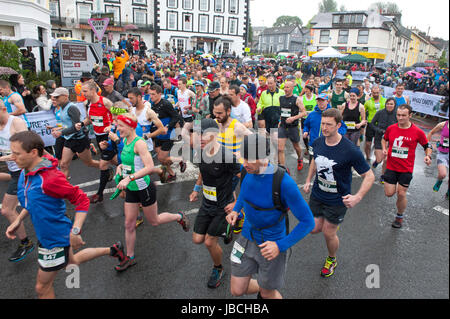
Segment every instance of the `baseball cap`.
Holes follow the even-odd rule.
[[[114,80],[110,78],[106,79],[103,83],[103,85],[114,85]]]
[[[49,94],[54,97],[55,97],[63,95],[68,96],[69,96],[69,92],[66,88],[62,87],[58,87],[60,88],[56,88],[53,93]]]
[[[214,91],[218,89],[220,89],[220,85],[219,82],[215,81],[213,82],[211,82],[208,89],[210,90],[208,91]]]
[[[328,101],[328,95],[326,93],[322,93],[318,95],[316,99],[320,99]]]
[[[240,87],[242,87],[247,91],[248,91],[248,87],[244,84],[241,84]]]
[[[151,82],[149,81],[145,81],[147,82],[140,83],[140,85],[138,86],[143,87],[147,85],[151,85]]]
[[[201,81],[195,81],[195,86],[200,86],[204,87],[204,83]]]

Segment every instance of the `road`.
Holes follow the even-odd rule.
[[[370,299],[449,298],[449,219],[448,215],[449,203],[445,199],[446,181],[438,194],[431,191],[437,175],[435,153],[431,168],[423,163],[424,150],[418,146],[414,175],[408,196],[409,201],[403,229],[394,229],[390,226],[395,214],[395,198],[385,198],[382,184],[376,182],[368,194],[358,206],[349,210],[339,231],[340,247],[338,254],[338,266],[332,278],[321,278],[319,273],[327,253],[323,234],[309,235],[293,247],[286,274],[286,286],[280,291],[285,298],[324,299]],[[192,230],[187,234],[175,223],[153,227],[147,221],[137,229],[136,259],[137,265],[118,275],[114,270],[115,258],[103,257],[82,265],[79,270],[79,287],[71,287],[71,277],[75,273],[61,271],[55,282],[55,291],[58,298],[98,298],[191,299],[233,299],[229,291],[230,266],[229,257],[232,246],[221,243],[224,253],[225,279],[219,288],[212,290],[205,286],[213,266],[206,248],[192,243]],[[5,218],[0,217],[0,299],[35,298],[34,286],[37,267],[37,250],[20,263],[8,263],[8,257],[17,248],[17,242],[8,240],[4,234],[8,224]],[[102,203],[92,205],[82,235],[87,247],[109,246],[117,240],[124,241],[123,200],[108,200],[110,192]],[[159,212],[176,212],[181,210],[188,213],[193,224],[200,202],[190,203],[188,199],[196,178],[196,167],[189,163],[187,173],[179,174],[179,179],[174,183],[162,185],[157,182]],[[98,172],[83,165],[78,159],[71,166],[72,184],[78,185],[90,195],[98,188]],[[300,172],[295,171],[296,159],[292,147],[288,145],[286,159],[294,178],[300,186],[306,179],[308,165]],[[30,238],[36,242],[36,236],[28,218],[25,223]],[[359,188],[362,179],[355,175],[352,187],[354,193]],[[6,183],[0,183],[0,190],[3,195],[6,189]],[[111,193],[115,185],[111,181],[107,187]],[[291,215],[291,227],[296,226],[296,220]],[[68,204],[69,215],[73,215],[73,206]],[[381,167],[374,171],[378,181]],[[304,197],[307,201],[310,197],[302,191]]]

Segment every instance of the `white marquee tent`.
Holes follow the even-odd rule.
[[[328,47],[316,53],[311,56],[313,58],[341,58],[346,56],[346,54],[343,54],[331,47]]]

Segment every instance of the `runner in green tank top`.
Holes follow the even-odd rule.
[[[136,135],[137,119],[134,115],[126,113],[117,117],[117,127],[121,137],[124,138],[124,147],[121,154],[122,164],[117,167],[117,174],[122,178],[116,187],[121,190],[125,190],[126,195],[124,204],[125,222],[126,257],[115,268],[119,273],[136,264],[136,260],[134,256],[134,251],[136,239],[136,221],[139,211],[139,206],[142,206],[143,214],[152,226],[156,226],[170,222],[177,221],[187,233],[189,229],[189,221],[184,213],[180,212],[174,214],[165,212],[158,214],[158,209],[156,199],[156,188],[149,175],[153,173],[160,173],[161,169],[154,167],[153,159],[148,150],[146,141]]]
[[[305,86],[304,91],[305,94],[302,97],[303,104],[308,114],[313,111],[315,106],[317,105],[316,94],[314,94],[314,86],[308,84],[308,85]],[[304,141],[305,149],[304,155],[307,156],[309,155],[308,149],[309,143],[309,138],[307,137],[303,137],[303,143]],[[305,120],[306,120],[307,115],[301,119],[301,124],[303,130]],[[303,136],[303,132],[302,131],[302,136]]]
[[[335,88],[331,94],[329,98],[330,99],[332,108],[337,108],[348,100],[349,96],[347,92],[343,90],[343,80],[339,79],[338,78],[335,82]]]

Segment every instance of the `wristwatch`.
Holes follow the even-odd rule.
[[[75,235],[80,235],[81,233],[81,229],[77,227],[73,227],[71,231],[72,234]]]
[[[129,176],[131,181],[134,181],[135,179],[135,178],[134,174],[130,175]]]

